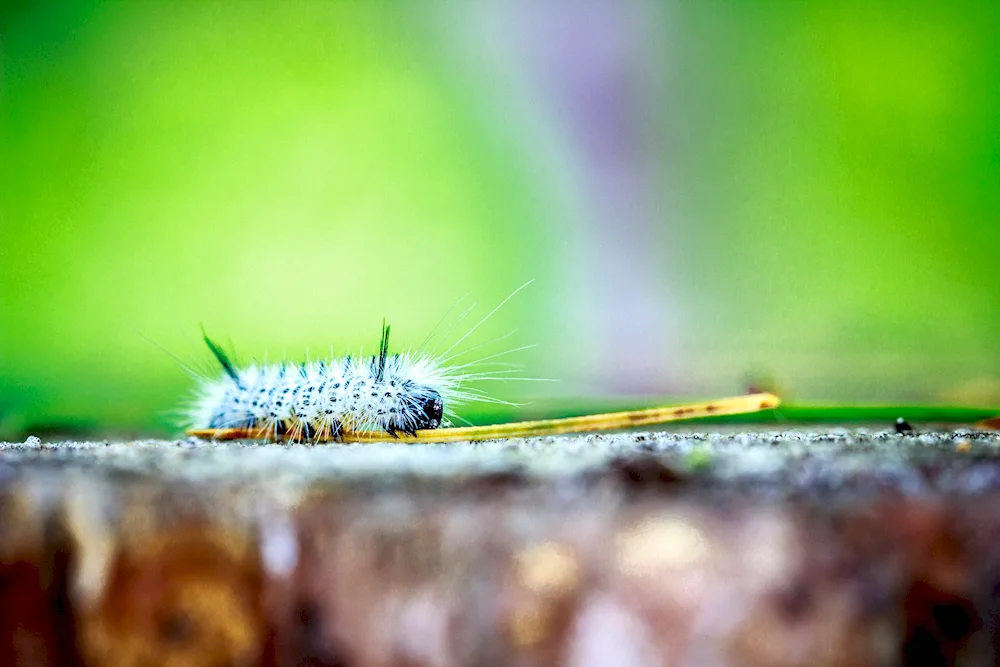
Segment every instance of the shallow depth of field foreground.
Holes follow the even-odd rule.
[[[988,664],[996,651],[995,589],[1000,571],[1000,435],[964,428],[883,429],[720,427],[705,433],[688,425],[673,432],[570,436],[463,444],[272,445],[178,441],[11,443],[0,446],[2,549],[0,553],[0,632],[10,640],[0,650],[2,664],[93,665],[681,665],[925,665]]]

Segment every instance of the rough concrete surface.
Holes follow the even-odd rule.
[[[0,444],[0,664],[27,665],[720,665],[918,665],[995,664],[1000,577],[1000,435],[966,429],[921,429],[905,436],[888,429],[806,429],[593,435],[447,444],[278,445],[168,441]]]

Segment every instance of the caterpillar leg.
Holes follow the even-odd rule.
[[[310,440],[311,433],[311,429],[308,423],[296,417],[294,417],[286,422],[292,425],[286,429],[285,440],[289,442],[299,443]]]
[[[385,431],[391,436],[396,439],[400,438],[399,437],[398,432],[401,432],[407,435],[412,437],[416,437],[416,429],[411,427],[412,428],[398,428],[390,424],[385,427]]]
[[[321,421],[313,434],[312,442],[343,442],[343,425],[338,419],[331,419],[328,421]]]

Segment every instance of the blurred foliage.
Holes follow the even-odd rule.
[[[1000,287],[994,258],[1000,239],[1000,86],[1000,10],[995,3],[913,3],[863,2],[753,3],[678,3],[682,30],[675,87],[686,138],[678,161],[685,165],[682,188],[692,212],[710,224],[681,225],[687,252],[679,253],[681,289],[696,316],[689,325],[703,334],[694,375],[711,376],[720,368],[757,367],[814,395],[842,398],[1000,402]]]
[[[557,317],[561,303],[588,295],[568,293],[559,278],[578,258],[565,250],[566,217],[531,142],[514,132],[503,99],[529,92],[503,90],[476,62],[462,61],[445,36],[471,28],[433,3],[80,3],[8,4],[0,12],[0,436],[45,427],[169,430],[192,380],[145,336],[183,359],[202,364],[198,323],[248,356],[338,352],[376,345],[382,316],[392,322],[396,346],[417,345],[463,295],[473,295],[483,314],[529,277],[538,280],[477,333],[476,343],[519,326],[511,345],[540,344],[519,357],[530,375],[563,379],[554,394],[608,393],[580,380],[603,352],[586,346],[588,332]],[[747,374],[771,377],[793,397],[1000,404],[1000,287],[994,258],[1000,237],[1000,22],[994,5],[877,2],[751,3],[719,2],[649,4],[646,30],[663,50],[635,76],[664,88],[645,115],[657,126],[647,136],[665,196],[654,225],[664,233],[644,244],[671,267],[658,291],[674,295],[677,311],[657,301],[643,305],[681,327],[676,346],[661,353],[682,360],[674,377],[652,378],[664,391],[703,394],[740,392]],[[628,313],[622,327],[644,327],[643,313]],[[574,174],[571,150],[553,160]],[[515,398],[529,395],[519,386],[505,390]]]

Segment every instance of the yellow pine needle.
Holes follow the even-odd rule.
[[[473,441],[517,437],[525,437],[627,429],[711,416],[746,414],[775,408],[780,405],[780,399],[771,393],[758,393],[743,396],[675,406],[565,418],[468,427],[452,427],[417,431],[415,437],[402,434],[397,438],[382,432],[343,432],[340,442],[421,442],[432,443],[462,441]],[[196,429],[187,431],[188,435],[211,440],[271,439],[274,432],[268,429],[232,429]]]

